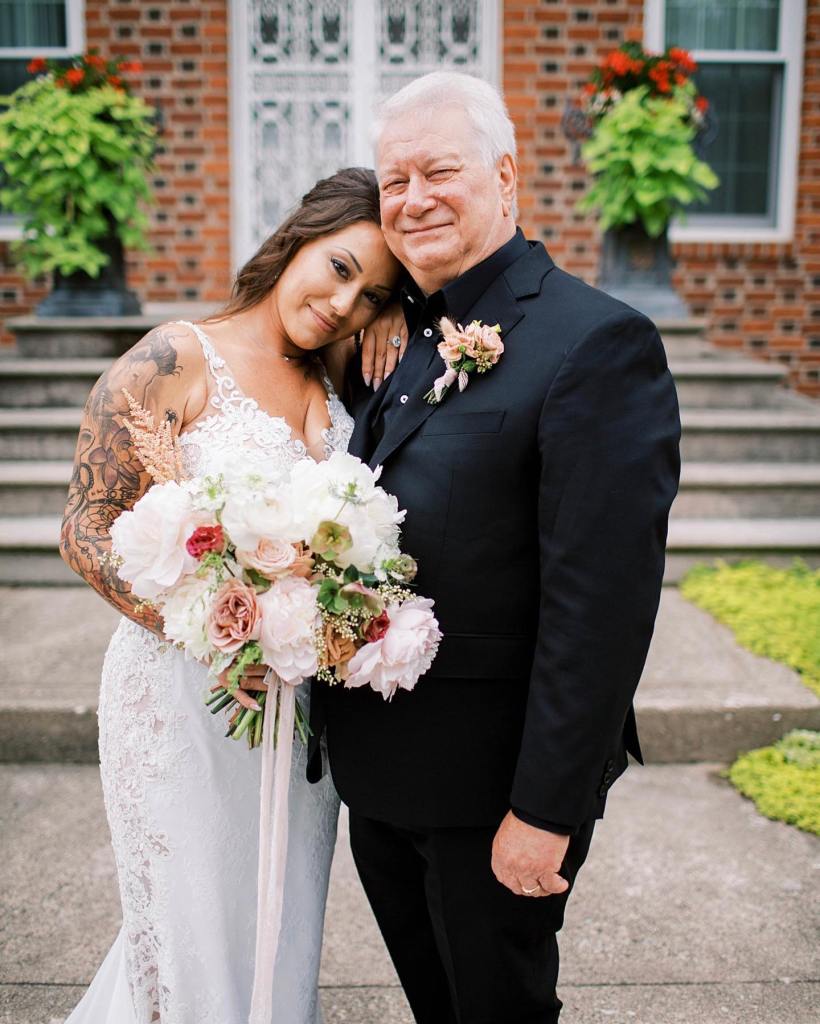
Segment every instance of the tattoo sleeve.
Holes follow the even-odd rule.
[[[113,522],[123,511],[131,508],[150,486],[151,480],[135,453],[124,419],[128,414],[128,404],[121,390],[126,387],[140,404],[154,412],[156,423],[162,418],[169,420],[178,432],[186,399],[181,389],[182,366],[178,353],[184,327],[165,325],[152,331],[112,366],[95,385],[86,404],[79,436],[63,522],[60,549],[64,561],[121,613],[155,633],[161,633],[161,617],[154,609],[145,606],[131,593],[129,584],[120,579],[110,561],[111,546],[110,529]]]

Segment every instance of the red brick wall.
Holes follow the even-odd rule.
[[[130,263],[130,282],[144,301],[221,300],[230,284],[227,0],[86,0],[88,45],[143,61],[145,69],[138,91],[163,111],[164,129],[154,184],[157,202],[151,213],[153,254],[137,254]],[[504,87],[519,137],[521,221],[530,236],[542,238],[560,265],[591,282],[595,281],[599,238],[594,222],[573,210],[588,181],[583,166],[574,163],[560,124],[566,99],[574,96],[601,55],[627,38],[641,39],[644,0],[504,0]],[[798,214],[794,242],[787,245],[678,245],[677,283],[695,314],[706,317],[713,342],[788,363],[795,385],[820,396],[820,56],[820,0],[808,0]],[[25,284],[9,265],[7,249],[0,244],[0,319],[30,310],[45,289]]]
[[[144,301],[221,300],[226,297],[231,279],[227,26],[227,0],[86,0],[87,47],[98,47],[103,55],[120,55],[143,63],[143,74],[128,76],[146,101],[161,108],[163,125],[153,184],[156,200],[150,211],[152,253],[136,253],[129,261],[129,284]],[[0,319],[30,311],[46,290],[45,285],[25,284],[11,265],[8,246],[0,244]]]
[[[584,167],[572,163],[572,148],[563,135],[560,123],[567,97],[575,95],[600,56],[626,38],[642,39],[644,0],[504,0],[504,88],[519,140],[521,222],[531,237],[540,237],[562,267],[594,284],[596,276],[599,236],[594,223],[574,211],[575,203],[587,185]],[[797,222],[794,241],[787,245],[678,245],[676,283],[695,315],[706,317],[712,342],[783,362],[791,367],[793,383],[809,394],[820,395],[820,102],[820,0],[808,0]]]

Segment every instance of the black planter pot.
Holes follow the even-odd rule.
[[[644,313],[652,319],[680,319],[689,317],[688,308],[673,287],[671,277],[674,267],[666,231],[658,238],[650,238],[641,223],[605,231],[602,243],[598,286],[604,291]]]
[[[109,262],[95,279],[81,270],[65,276],[58,271],[54,271],[52,292],[35,308],[38,316],[47,317],[131,316],[141,314],[141,306],[135,293],[127,289],[123,247],[118,237],[114,233],[99,241],[98,246],[109,258]]]

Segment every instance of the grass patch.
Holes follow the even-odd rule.
[[[785,663],[797,671],[807,686],[820,696],[820,570],[812,570],[798,561],[790,569],[778,569],[754,560],[731,565],[719,562],[712,566],[696,566],[682,581],[680,589],[683,596],[712,614],[716,619],[731,628],[740,644],[757,654]]]
[[[753,800],[759,812],[770,819],[782,821],[816,835],[820,835],[820,733],[806,730],[794,730],[772,746],[754,750],[739,757],[729,770],[728,777],[741,793]]]

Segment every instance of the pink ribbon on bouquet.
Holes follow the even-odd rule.
[[[287,683],[270,670],[265,678],[268,685],[263,726],[261,780],[256,943],[253,990],[248,1024],[271,1024],[274,971],[281,927],[288,840],[288,803],[295,715],[295,686]],[[277,701],[279,708],[279,721],[275,736]]]

